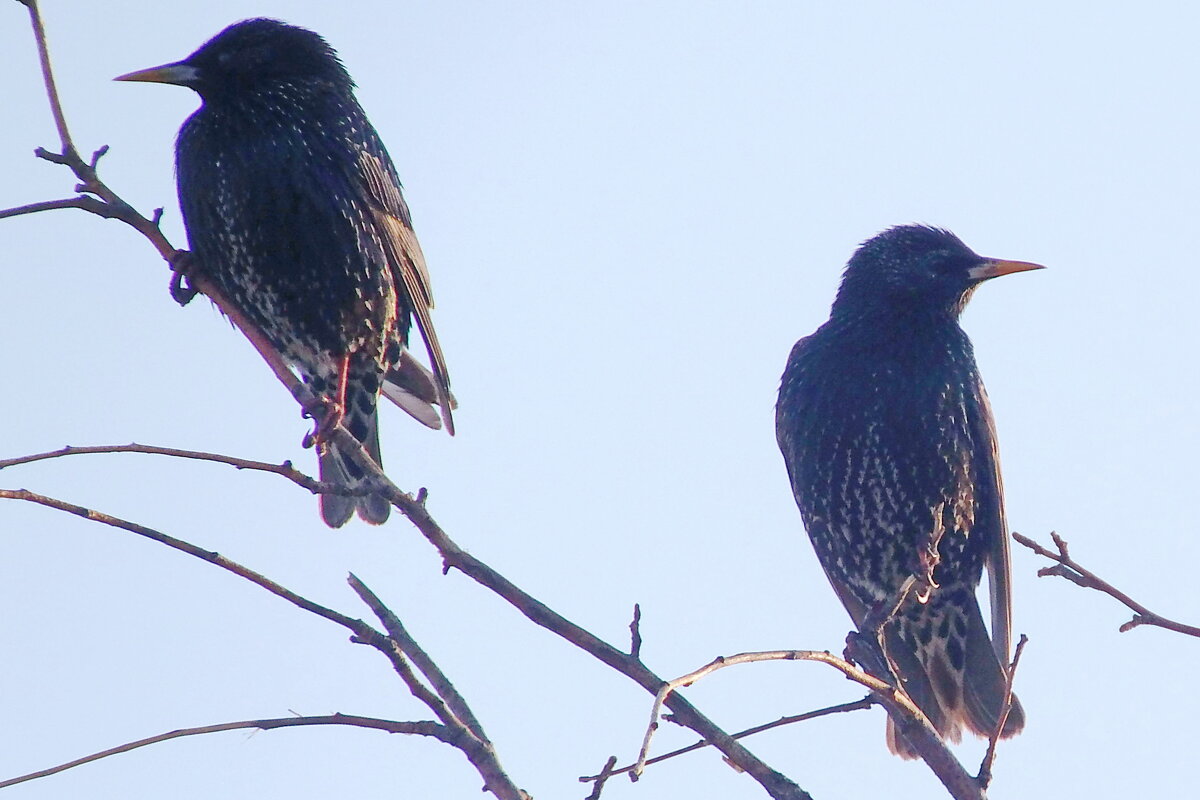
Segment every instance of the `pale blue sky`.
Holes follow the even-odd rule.
[[[773,438],[773,399],[789,347],[824,321],[843,264],[857,243],[891,224],[918,221],[949,227],[983,255],[1043,262],[1050,269],[985,285],[964,317],[997,414],[1011,527],[1040,538],[1057,529],[1084,562],[1163,614],[1200,621],[1192,513],[1197,471],[1195,270],[1197,11],[1188,4],[1008,4],[602,3],[208,2],[201,4],[43,2],[64,99],[80,149],[111,145],[102,176],[143,211],[165,205],[164,230],[183,246],[172,175],[174,133],[198,100],[183,88],[112,83],[111,76],[181,58],[232,20],[271,15],[320,31],[341,53],[402,176],[439,301],[435,319],[460,403],[457,438],[430,433],[389,407],[381,418],[384,466],[402,488],[430,487],[430,509],[458,542],[574,621],[623,646],[632,603],[642,603],[645,661],[663,677],[684,673],[723,653],[776,648],[840,649],[849,624],[809,549]],[[300,712],[427,718],[379,656],[256,588],[163,547],[45,509],[0,505],[0,648],[0,776],[8,777],[176,727]],[[273,477],[144,456],[89,456],[0,472],[0,486],[29,488],[127,517],[223,553],[343,612],[367,616],[343,581],[352,569],[389,602],[472,702],[516,782],[539,798],[585,797],[575,777],[635,757],[652,699],[627,680],[534,626],[462,575],[441,576],[437,556],[399,515],[383,528],[325,529],[311,496]],[[202,299],[181,310],[167,296],[168,271],[145,241],[120,224],[67,211],[0,222],[5,274],[0,323],[8,367],[1,455],[133,440],[314,466],[297,408],[252,351]],[[1015,630],[1031,636],[1018,681],[1029,727],[1001,751],[992,798],[1174,796],[1193,787],[1196,643],[1159,630],[1115,631],[1128,616],[1110,600],[1034,574],[1043,563],[1015,549]],[[180,740],[8,790],[6,797],[477,797],[479,778],[460,755],[440,744],[348,729],[305,729]],[[940,797],[929,770],[886,755],[880,710],[760,734],[748,746],[818,797]],[[55,146],[23,7],[0,9],[6,124],[0,128],[1,206],[69,195],[70,174],[31,157],[34,146]],[[688,697],[729,731],[863,694],[820,665],[770,664],[727,670],[688,690]],[[697,753],[608,786],[608,799],[764,797],[712,753]],[[693,741],[692,734],[664,727],[657,751]],[[982,747],[961,748],[973,769]]]

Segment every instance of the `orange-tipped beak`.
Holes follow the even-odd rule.
[[[187,86],[197,81],[199,77],[199,72],[194,66],[183,63],[172,63],[133,72],[113,78],[117,81],[153,82]]]
[[[968,270],[968,274],[972,280],[980,281],[1024,271],[1044,269],[1043,265],[1029,262],[1000,260],[989,260]]]

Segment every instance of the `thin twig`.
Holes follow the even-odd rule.
[[[125,222],[143,235],[174,270],[190,263],[186,253],[174,247],[160,229],[161,208],[148,218],[141,214],[102,181],[97,174],[98,161],[107,151],[107,145],[95,151],[90,161],[84,161],[77,150],[69,131],[54,77],[44,28],[36,0],[21,0],[28,8],[38,50],[44,84],[63,152],[55,153],[39,147],[34,153],[40,158],[69,168],[80,182],[75,188],[79,195],[71,201],[63,200],[29,204],[0,211],[0,218],[60,208],[79,208],[104,217]],[[298,378],[252,322],[233,304],[227,301],[219,290],[204,274],[202,269],[191,269],[188,273],[189,288],[206,295],[214,304],[247,338],[279,379],[309,414],[318,416],[324,405]]]
[[[637,683],[650,693],[656,694],[665,682],[637,658],[623,652],[559,614],[521,589],[488,565],[471,555],[450,539],[417,498],[400,490],[390,483],[354,438],[340,427],[332,433],[336,446],[376,479],[377,488],[410,520],[442,556],[445,571],[456,569],[500,596],[536,624],[558,635]],[[679,695],[675,693],[665,703],[679,723],[691,729],[710,742],[732,763],[752,776],[775,800],[805,800],[810,796],[789,778],[770,767]]]
[[[35,149],[35,155],[44,160],[69,167],[79,181],[75,188],[79,195],[75,204],[63,204],[53,207],[80,208],[107,218],[118,219],[133,227],[150,241],[163,258],[170,262],[177,252],[159,228],[157,219],[149,219],[140,214],[99,179],[96,168],[99,160],[107,150],[107,145],[94,152],[90,161],[84,161],[77,149],[69,130],[54,76],[44,26],[36,0],[19,0],[28,8],[45,89],[60,142],[61,152],[55,153],[42,148]],[[0,218],[50,209],[45,204],[37,203],[0,211]],[[49,201],[56,204],[63,201]]]
[[[330,433],[340,450],[356,460],[373,479],[358,488],[362,491],[381,491],[425,536],[443,557],[444,570],[457,569],[505,599],[537,624],[555,633],[633,680],[654,695],[665,682],[645,666],[638,657],[623,653],[584,629],[566,619],[517,587],[490,567],[463,550],[447,536],[425,508],[423,492],[414,496],[402,491],[388,480],[354,437],[340,425]],[[807,794],[788,778],[769,767],[678,695],[674,695],[665,703],[685,725],[716,746],[729,761],[750,774],[775,798],[807,798]],[[0,468],[66,456],[101,453],[147,453],[228,464],[241,469],[259,470],[279,475],[311,491],[324,491],[326,486],[299,472],[287,462],[281,465],[246,460],[216,454],[131,443],[127,445],[72,447],[0,461]],[[115,519],[68,503],[38,496],[25,497],[13,490],[0,490],[0,498],[26,499],[100,521]],[[116,526],[175,545],[158,537],[163,535],[121,520]],[[192,554],[207,560],[210,554],[197,548]],[[363,634],[364,641],[369,641],[369,634]]]
[[[1155,626],[1193,637],[1200,637],[1200,628],[1175,621],[1151,611],[1071,558],[1067,542],[1055,532],[1050,533],[1058,552],[1052,551],[1030,538],[1015,532],[1011,535],[1020,544],[1032,550],[1039,555],[1056,562],[1055,566],[1042,568],[1037,573],[1039,577],[1056,576],[1066,579],[1082,587],[1096,590],[1109,595],[1135,612],[1132,618],[1120,626],[1119,631],[1123,633],[1143,625]]]
[[[88,508],[25,490],[0,489],[0,499],[20,500],[67,512],[80,517],[134,533],[195,557],[242,577],[304,610],[343,626],[365,641],[370,641],[374,636],[386,640],[384,635],[361,620],[352,618],[313,602],[260,574],[213,551],[209,551],[151,528]]]
[[[644,735],[638,758],[631,771],[631,777],[635,780],[641,775],[647,762],[649,749],[664,703],[680,688],[687,687],[717,670],[742,664],[786,660],[822,661],[837,667],[849,678],[877,691],[892,691],[893,687],[825,651],[789,650],[777,650],[740,653],[732,656],[719,656],[704,666],[664,684],[657,693],[650,713],[650,722]]]
[[[387,732],[428,736],[452,745],[456,744],[446,726],[430,721],[418,721],[406,722],[340,714],[324,716],[290,717],[232,722],[176,730],[124,744],[95,753],[49,768],[10,779],[0,781],[0,789],[62,772],[91,762],[176,738],[241,729],[254,729],[269,730],[278,728],[323,725],[341,725],[375,729]]]
[[[783,660],[801,660],[825,663],[842,672],[845,677],[871,690],[876,700],[883,706],[902,733],[943,784],[955,800],[983,800],[983,790],[974,777],[967,772],[949,750],[927,718],[904,692],[863,670],[846,660],[832,655],[827,651],[784,650],[744,653],[728,657],[719,657],[703,667],[664,685],[657,694],[651,720],[638,761],[631,772],[631,777],[638,775],[645,765],[649,742],[653,734],[662,705],[670,706],[670,699],[678,696],[673,690],[687,685],[719,669],[739,664]]]
[[[254,571],[215,552],[202,549],[190,543],[138,524],[80,506],[24,490],[0,489],[0,498],[26,501],[63,511],[142,536],[198,558],[242,577],[301,608],[342,626],[354,633],[352,640],[370,645],[386,656],[416,696],[436,711],[441,702],[437,696],[421,685],[395,641],[366,623],[319,605]],[[528,800],[528,796],[510,780],[500,764],[490,744],[447,727],[449,742],[463,752],[480,773],[485,782],[485,788],[501,800]]]
[[[657,694],[657,689],[665,683],[648,671],[638,658],[621,653],[584,630],[575,626],[517,588],[489,567],[463,551],[448,538],[428,513],[420,496],[406,494],[387,481],[371,461],[362,460],[363,467],[376,473],[375,482],[384,487],[394,505],[409,517],[443,555],[446,569],[456,568],[502,596],[538,624],[557,633]],[[89,447],[68,447],[54,451],[0,461],[0,468],[71,455],[112,452],[150,453],[184,458],[214,461],[245,469],[255,469],[280,475],[312,491],[320,491],[323,485],[297,471],[288,462],[281,465],[253,461],[197,451],[142,445],[136,444]],[[701,716],[681,697],[673,694],[662,703],[674,711],[681,722],[711,742],[706,730],[719,732],[715,738],[720,739],[720,729]],[[752,765],[770,783],[772,771],[747,752],[749,760],[743,765],[738,748],[729,748],[735,755],[722,751],[731,762],[753,774]],[[347,434],[345,443],[354,458],[358,442]],[[781,796],[791,796],[787,785],[772,784]],[[342,431],[334,430],[334,436],[342,436]],[[887,687],[887,682],[879,681],[878,686]],[[944,768],[952,774],[953,768]]]
[[[643,642],[640,630],[641,613],[640,604],[634,603],[633,616],[629,626],[631,634],[631,645],[630,654],[632,658],[640,659],[640,655],[641,647]]]
[[[618,758],[614,755],[609,757],[599,774],[592,779],[595,783],[592,790],[585,800],[599,800],[604,787],[607,781],[612,775],[616,774],[613,770]]]
[[[64,155],[77,153],[70,135],[52,71],[48,48],[48,42],[38,6],[37,0],[19,0],[28,8],[39,58],[39,62],[51,110]]]
[[[740,739],[780,727],[834,714],[868,709],[879,703],[872,694],[859,700],[799,714],[786,716],[774,721],[762,724],[731,734],[733,738]],[[702,740],[682,748],[645,760],[645,766],[653,765],[710,746],[709,742]],[[624,774],[633,771],[638,764],[634,763],[611,771],[610,775]],[[599,779],[600,775],[579,777],[580,782],[591,782]]]
[[[1028,641],[1028,637],[1022,633],[1015,648],[1014,656],[1008,667],[1006,676],[1004,700],[1002,707],[1003,711],[992,734],[989,739],[988,747],[978,772],[977,779],[981,787],[986,790],[992,780],[992,767],[994,763],[998,743],[1012,708],[1013,684],[1022,653]]]
[[[57,200],[41,202],[0,210],[0,219],[53,210],[74,208],[85,210],[105,218],[115,218],[115,212],[104,202],[92,197],[80,195],[74,197]]]
[[[359,487],[352,489],[340,484],[319,481],[296,469],[290,460],[278,464],[240,458],[216,453],[133,443],[120,445],[76,446],[69,445],[56,450],[4,459],[0,459],[0,470],[7,468],[63,457],[82,455],[133,453],[165,456],[184,459],[206,461],[228,465],[240,470],[261,471],[279,475],[316,494],[328,493],[332,494],[355,495],[365,494],[367,489]]]
[[[352,588],[377,616],[401,650],[423,674],[441,699],[446,703],[455,723],[463,726],[465,730],[485,744],[491,744],[483,728],[466,701],[443,672],[411,636],[396,614],[389,608],[355,575],[350,574],[348,581]]]

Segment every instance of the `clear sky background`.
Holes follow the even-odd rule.
[[[1198,16],[1190,4],[1008,3],[1002,8],[939,3],[439,3],[210,0],[204,4],[44,0],[63,98],[81,151],[109,144],[102,177],[142,211],[165,206],[164,231],[184,246],[173,181],[173,136],[198,99],[180,87],[111,83],[111,76],[181,58],[233,20],[267,14],[315,29],[339,49],[402,176],[439,301],[435,318],[460,403],[457,437],[425,431],[393,407],[382,409],[384,467],[401,488],[429,487],[431,511],[458,542],[566,616],[623,647],[633,602],[643,604],[644,659],[662,676],[680,675],[724,653],[785,647],[840,650],[849,622],[810,552],[773,437],[773,403],[789,347],[824,321],[844,263],[857,243],[892,224],[917,221],[949,227],[982,255],[1042,262],[1050,269],[985,284],[964,316],[997,414],[1011,527],[1039,538],[1060,531],[1078,558],[1162,614],[1200,621],[1196,580],[1196,228]],[[345,632],[217,569],[153,543],[49,510],[10,501],[0,506],[0,776],[8,777],[177,727],[294,713],[428,718],[376,652],[347,643]],[[277,477],[131,454],[81,457],[2,471],[0,486],[28,488],[138,521],[224,554],[350,616],[369,616],[343,581],[351,569],[388,601],[469,698],[517,783],[541,800],[586,796],[576,777],[635,757],[652,701],[639,687],[539,628],[461,574],[441,575],[437,555],[399,514],[384,527],[324,528],[313,497]],[[296,406],[246,343],[202,298],[183,310],[168,298],[166,265],[132,229],[73,210],[0,221],[0,333],[5,365],[0,456],[132,440],[315,466]],[[1116,632],[1128,615],[1110,599],[1035,574],[1042,561],[1015,548],[1015,630],[1031,636],[1017,682],[1029,727],[1001,750],[992,798],[1178,796],[1194,787],[1197,643],[1157,629]],[[177,740],[8,790],[6,798],[477,797],[480,780],[459,753],[435,742],[333,727]],[[749,747],[819,798],[943,796],[928,768],[887,756],[878,709],[777,730],[748,740]],[[73,177],[31,153],[56,144],[23,7],[1,4],[0,206],[69,196]],[[788,663],[726,669],[686,694],[727,731],[862,696],[861,691],[821,665]],[[706,751],[651,769],[639,784],[614,779],[605,799],[764,797],[758,785]],[[694,741],[692,733],[664,726],[655,751]],[[960,749],[972,770],[983,748],[973,741]]]

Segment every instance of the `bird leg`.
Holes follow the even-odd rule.
[[[858,629],[881,640],[883,627],[897,614],[912,591],[918,584],[918,578],[914,575],[909,575],[893,595],[874,604],[863,619]]]
[[[939,546],[945,530],[942,518],[944,503],[933,506],[933,525],[927,538],[918,546],[914,557],[908,560],[911,572],[891,596],[875,603],[868,611],[859,627],[860,631],[880,637],[883,627],[898,613],[911,593],[919,604],[926,604],[939,585],[934,578],[934,573],[940,562]]]
[[[890,660],[885,654],[881,638],[871,633],[862,633],[852,630],[847,636],[843,656],[846,660],[859,665],[871,675],[896,687],[901,686]]]
[[[919,603],[923,604],[928,602],[933,592],[939,586],[934,578],[935,571],[940,562],[939,545],[945,531],[943,515],[946,503],[940,503],[932,507],[933,526],[927,539],[922,547],[918,547],[917,554],[917,563],[913,571],[913,577],[920,583],[916,588],[916,596]]]
[[[181,306],[186,306],[199,292],[188,279],[189,275],[195,274],[198,270],[195,259],[190,251],[176,249],[169,260],[172,271],[172,276],[169,291],[172,298]]]
[[[327,436],[327,432],[340,425],[345,416],[350,354],[345,354],[339,358],[337,388],[334,398],[325,398],[325,414],[316,421],[313,431],[306,435],[302,443],[303,447],[308,448],[314,445],[324,445]]]

